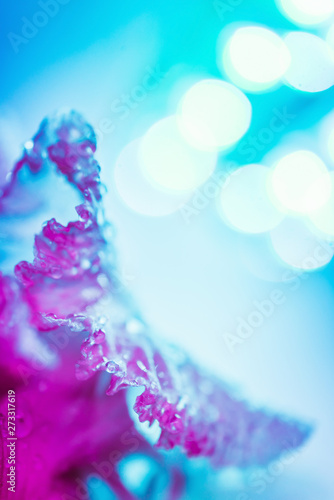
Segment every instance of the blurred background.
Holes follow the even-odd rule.
[[[260,406],[266,406],[315,423],[317,429],[309,444],[295,458],[275,471],[266,471],[263,488],[257,487],[252,478],[233,469],[214,473],[201,463],[186,464],[193,479],[186,498],[271,499],[333,500],[332,450],[334,446],[333,349],[334,291],[333,287],[334,191],[334,116],[331,112],[334,95],[334,2],[330,0],[204,0],[124,2],[76,0],[18,0],[1,13],[2,72],[0,106],[0,127],[1,183],[21,151],[22,145],[35,133],[43,117],[61,108],[74,108],[83,114],[96,130],[103,181],[107,187],[106,215],[116,228],[121,281],[135,297],[148,322],[160,336],[187,349],[196,362],[231,383],[240,394]],[[139,492],[150,473],[148,465],[139,461],[130,477]],[[92,492],[92,500],[114,498],[103,484]]]

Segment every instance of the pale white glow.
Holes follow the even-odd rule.
[[[286,218],[281,224],[271,231],[271,240],[273,248],[280,259],[287,264],[295,268],[307,271],[317,269],[322,267],[329,263],[333,256],[333,248],[323,240],[318,238],[307,226],[302,220],[293,218]]]
[[[277,0],[278,4],[286,15],[288,17],[297,24],[306,25],[315,25],[323,22],[329,19],[334,14],[334,0]]]
[[[175,116],[171,116],[161,120],[152,126],[146,133],[142,139],[139,152],[142,169],[144,173],[153,184],[178,191],[187,190],[194,190],[207,180],[214,170],[218,155],[214,152],[200,151],[195,148],[186,141],[181,134]]]
[[[277,83],[287,70],[291,60],[290,52],[282,39],[272,31],[265,28],[254,26],[250,26],[237,29],[228,41],[223,54],[223,60],[224,68],[230,79],[239,86],[247,90],[261,90],[269,88]]]
[[[29,150],[33,148],[34,144],[32,140],[27,140],[29,141],[25,142],[24,146],[26,150]]]
[[[325,165],[319,157],[310,151],[300,150],[289,154],[280,159],[274,167],[271,177],[271,185],[274,196],[281,207],[294,212],[305,214],[313,212],[323,206],[329,198],[331,194],[331,186],[329,173]]]
[[[320,145],[322,150],[325,157],[329,162],[329,166],[332,166],[334,161],[334,111],[331,111],[321,120],[319,129],[318,130],[318,136]]]
[[[191,192],[181,193],[159,189],[152,186],[144,176],[139,165],[138,152],[140,141],[141,140],[137,139],[126,146],[121,152],[116,162],[114,174],[115,184],[118,193],[127,206],[133,210],[143,215],[156,216],[162,216],[170,214],[178,210],[191,196]]]
[[[281,222],[284,216],[272,203],[268,195],[267,188],[269,169],[262,165],[252,164],[240,168],[230,175],[223,187],[221,193],[219,210],[225,220],[235,228],[244,232],[251,233],[260,233],[271,229]]]
[[[326,41],[315,35],[304,32],[290,32],[284,39],[285,42],[290,52],[291,58],[291,63],[285,75],[286,82],[296,89],[307,92],[319,92],[327,89],[333,85],[334,81],[334,51]]]
[[[332,187],[332,192],[330,197],[327,201],[321,208],[310,215],[310,218],[312,222],[316,227],[318,229],[323,233],[333,238],[334,236],[334,188],[333,190],[334,184],[334,173],[330,173],[330,180]]]
[[[252,113],[251,104],[245,95],[233,85],[217,79],[207,79],[197,83],[187,91],[180,103],[178,118],[178,122],[182,133],[187,141],[195,147],[202,150],[214,151],[228,148],[235,143],[245,134],[249,127]]]

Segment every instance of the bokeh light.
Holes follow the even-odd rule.
[[[291,32],[283,38],[291,54],[291,63],[285,75],[286,82],[296,89],[307,92],[319,92],[327,89],[333,85],[334,81],[334,51],[326,41],[315,35],[305,32]]]
[[[319,209],[310,215],[310,218],[313,224],[323,233],[329,237],[334,237],[334,184],[334,174],[333,171],[330,175],[330,183],[332,187],[331,195],[325,204]]]
[[[263,90],[271,87],[276,84],[288,69],[291,59],[289,51],[283,40],[271,30],[262,27],[254,26],[248,26],[246,27],[238,28],[232,35],[226,44],[223,55],[223,62],[224,68],[230,79],[237,85],[246,90],[255,91]]]
[[[191,193],[187,192],[181,192],[159,189],[153,186],[143,174],[139,163],[138,152],[140,144],[140,138],[128,144],[121,152],[116,161],[114,173],[115,185],[118,193],[127,206],[133,210],[143,215],[156,216],[162,216],[170,214],[178,210],[186,201],[190,197]]]
[[[306,25],[316,25],[329,19],[334,13],[334,0],[276,0],[279,6],[287,17],[297,24]]]
[[[142,168],[144,173],[151,182],[159,186],[173,190],[180,191],[195,189],[208,179],[214,170],[216,165],[217,157],[216,152],[199,151],[190,144],[184,140],[180,132],[175,116],[171,116],[161,120],[152,126],[145,134],[140,144],[139,155]]]
[[[286,210],[303,214],[308,214],[320,208],[329,198],[331,194],[331,186],[329,173],[325,165],[320,158],[311,151],[299,150],[285,156],[278,161],[273,170],[271,177],[271,186],[273,194],[281,207]]]
[[[268,195],[267,188],[269,169],[262,165],[256,164],[252,164],[243,167],[231,174],[228,178],[222,189],[219,201],[220,207],[220,212],[225,220],[235,228],[248,233],[259,233],[270,230],[278,224],[283,219],[284,215],[272,203]]]
[[[199,82],[189,89],[181,101],[179,110],[178,119],[179,125],[182,133],[188,142],[198,149],[212,151],[226,149],[235,143],[245,134],[249,127],[251,119],[252,110],[250,102],[244,94],[232,84],[216,79],[207,79]]]
[[[278,257],[289,266],[306,271],[311,271],[323,267],[331,261],[334,252],[332,247],[323,240],[318,238],[307,225],[304,221],[298,218],[286,218],[281,224],[272,230],[270,235],[272,245]]]
[[[327,160],[332,164],[334,161],[334,113],[333,111],[329,113],[322,119],[318,128],[318,135],[322,153]]]

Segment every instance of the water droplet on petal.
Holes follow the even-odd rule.
[[[96,343],[98,344],[102,343],[105,339],[105,333],[101,330],[97,330],[97,331],[93,333],[93,338],[95,342]]]
[[[109,373],[114,374],[118,372],[120,368],[118,364],[113,361],[108,361],[106,365],[106,371]]]

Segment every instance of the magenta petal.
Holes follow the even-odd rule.
[[[311,428],[296,421],[251,408],[248,404],[234,397],[223,383],[198,369],[180,352],[165,347],[164,355],[156,349],[147,334],[134,335],[128,332],[125,325],[120,334],[114,334],[109,348],[106,340],[104,355],[109,361],[95,369],[94,338],[90,340],[90,350],[83,349],[80,365],[88,370],[103,369],[112,374],[108,394],[116,394],[118,390],[130,386],[143,386],[144,390],[137,398],[134,408],[141,422],[147,421],[151,424],[157,419],[161,429],[161,434],[157,446],[169,449],[179,446],[190,456],[207,456],[215,466],[233,465],[238,466],[263,465],[274,459],[285,450],[301,446],[310,434]]]
[[[58,500],[60,491],[70,497],[79,488],[92,463],[104,459],[110,449],[122,448],[122,456],[131,451],[119,442],[132,426],[121,388],[143,386],[143,392],[137,399],[134,408],[141,422],[159,422],[161,433],[157,446],[169,449],[179,446],[190,457],[208,457],[214,466],[235,465],[240,466],[263,465],[277,457],[284,450],[302,445],[310,433],[310,427],[295,421],[260,410],[255,410],[232,394],[223,383],[195,366],[180,350],[162,345],[154,340],[131,301],[117,281],[117,264],[114,248],[106,236],[108,228],[103,216],[99,166],[94,158],[96,144],[93,129],[75,111],[44,121],[30,148],[14,168],[13,174],[0,199],[0,213],[13,217],[36,211],[40,204],[24,194],[26,173],[30,178],[48,176],[53,169],[63,175],[83,201],[77,208],[79,219],[64,225],[53,219],[48,220],[35,239],[33,263],[21,262],[15,266],[15,276],[0,276],[0,334],[3,353],[0,366],[1,381],[5,380],[17,391],[21,415],[18,427],[21,451],[18,469],[21,498],[38,500],[48,498]],[[107,480],[117,490],[128,494],[114,471]],[[5,388],[0,381],[0,411],[5,412],[6,406]],[[110,380],[107,396],[100,386],[108,373]],[[138,450],[149,450],[134,430]],[[44,362],[36,365],[36,354]],[[5,429],[1,428],[1,438],[6,437]],[[76,379],[74,375],[74,363],[80,357],[76,365]],[[43,474],[39,472],[42,462]]]

